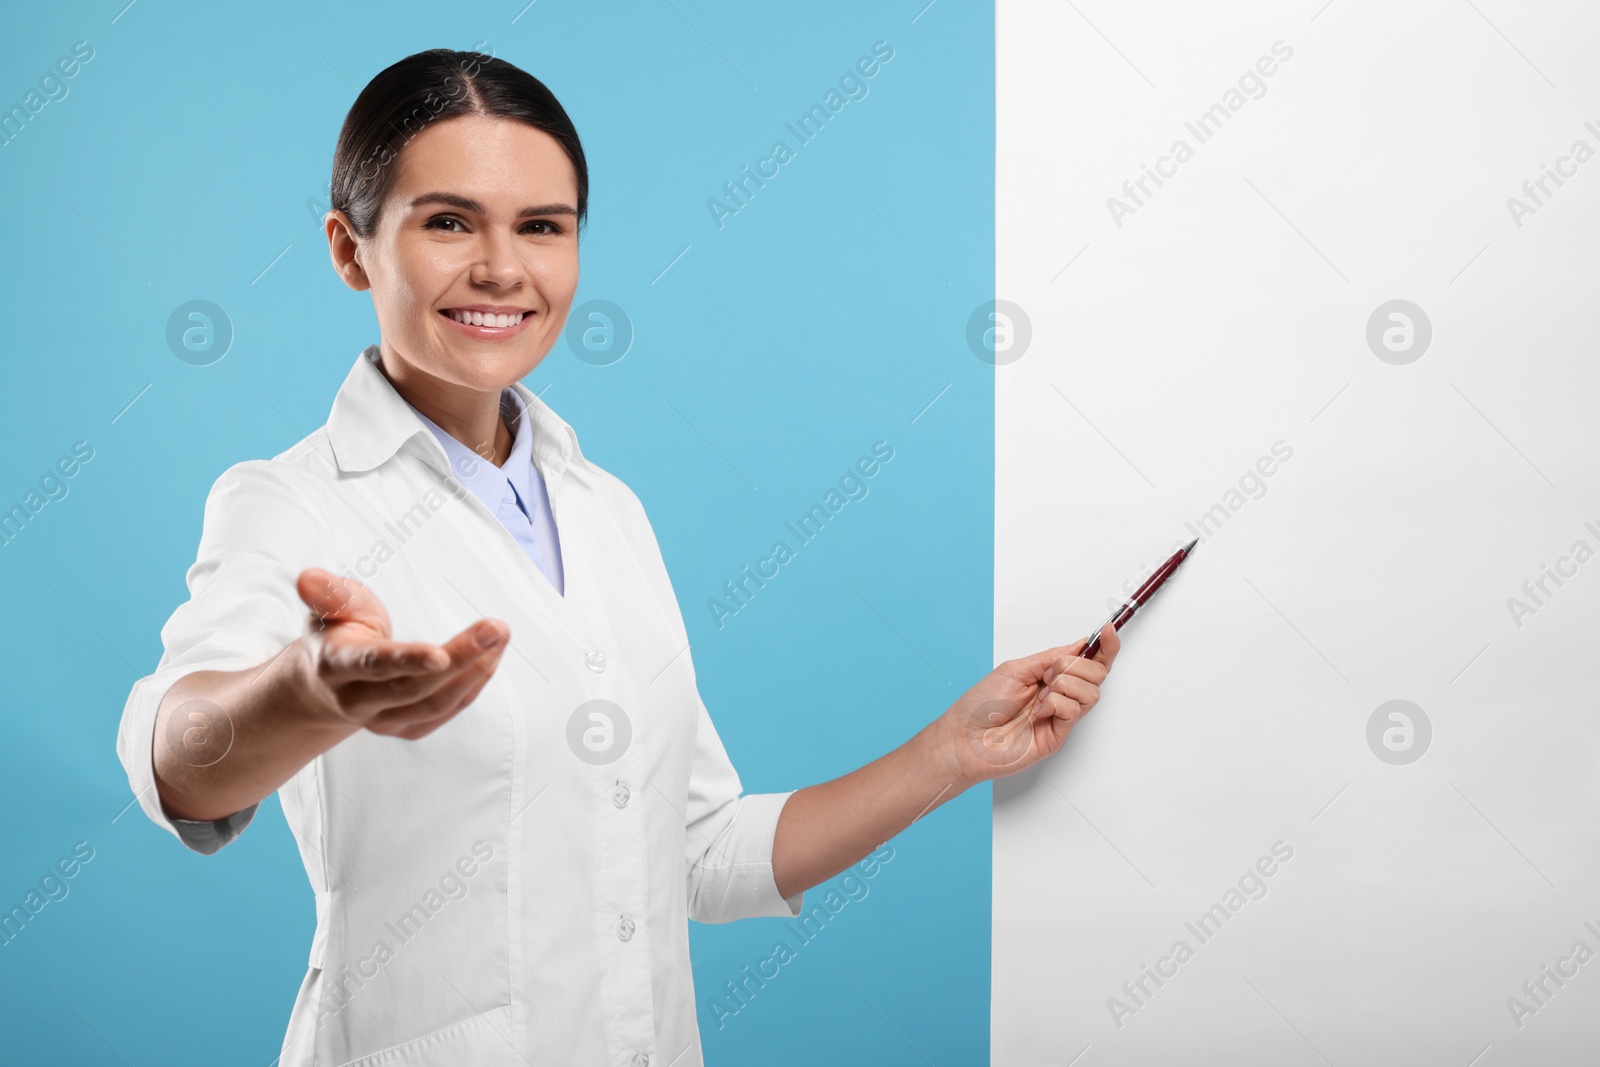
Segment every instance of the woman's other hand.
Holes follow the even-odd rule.
[[[510,636],[506,623],[481,619],[442,644],[393,641],[389,615],[375,594],[359,581],[314,567],[298,575],[297,592],[310,611],[302,644],[310,700],[330,715],[379,734],[414,740],[433,732],[473,701],[497,668]]]
[[[1015,774],[1060,750],[1077,722],[1100,700],[1100,689],[1120,648],[1120,638],[1109,621],[1101,630],[1101,647],[1093,659],[1081,658],[1085,639],[1002,663],[972,687],[944,713],[939,724],[951,764],[963,789],[983,781]]]

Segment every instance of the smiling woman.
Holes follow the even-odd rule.
[[[144,812],[195,851],[211,854],[239,836],[269,791],[277,791],[316,898],[317,927],[280,1056],[281,1067],[538,1063],[697,1067],[701,1060],[686,924],[799,915],[807,889],[837,874],[964,789],[1052,754],[1097,696],[1119,643],[1108,623],[1098,658],[1077,657],[1081,641],[1001,664],[904,745],[858,770],[803,790],[746,794],[697,689],[687,631],[658,543],[637,495],[581,452],[575,431],[523,383],[559,337],[579,280],[578,235],[587,211],[588,170],[571,121],[543,83],[501,59],[435,49],[387,67],[358,96],[339,136],[325,228],[333,267],[346,287],[370,294],[380,337],[355,358],[324,425],[276,457],[233,464],[212,485],[187,600],[161,629],[165,650],[156,671],[135,683],[123,712],[117,750]],[[476,857],[472,892],[445,902],[431,886],[469,847]],[[396,550],[387,543],[395,515],[413,515]],[[330,568],[371,557],[360,578]],[[391,923],[411,912],[402,953]],[[993,758],[995,734],[1014,761]]]

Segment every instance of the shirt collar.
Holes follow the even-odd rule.
[[[508,457],[502,466],[497,467],[486,457],[462,443],[419,411],[413,410],[443,448],[455,476],[493,512],[497,512],[505,496],[507,479],[511,482],[531,518],[533,506],[529,484],[533,467],[531,447],[532,443],[531,417],[524,417],[525,408],[516,391],[507,386],[501,393],[500,416],[513,431],[513,442]]]
[[[379,367],[380,346],[371,344],[359,354],[334,400],[327,423],[327,435],[340,471],[354,473],[375,469],[401,450],[416,456],[443,475],[455,476],[444,448],[428,430],[422,416],[400,395]],[[528,435],[528,454],[540,464],[548,479],[553,480],[570,464],[584,460],[573,428],[520,381],[509,386],[523,404],[524,416],[518,421],[517,438]],[[495,473],[493,465],[486,462],[479,466]]]

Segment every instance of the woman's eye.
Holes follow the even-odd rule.
[[[524,225],[523,232],[539,236],[554,235],[562,232],[559,226],[551,222],[543,220],[534,220]],[[454,226],[462,226],[461,220],[453,216],[444,215],[432,218],[424,224],[424,228],[431,228],[453,233],[463,231],[446,228]],[[542,227],[542,229],[530,229],[530,227]]]

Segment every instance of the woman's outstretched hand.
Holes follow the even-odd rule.
[[[310,610],[303,640],[313,701],[333,716],[373,732],[413,740],[433,732],[473,701],[497,668],[510,634],[504,622],[481,619],[440,645],[392,640],[389,615],[375,594],[359,581],[314,567],[299,574],[296,591]]]
[[[1075,724],[1099,701],[1100,689],[1120,648],[1120,638],[1109,621],[1101,630],[1101,646],[1093,659],[1081,658],[1085,639],[999,664],[952,705],[941,718],[953,763],[964,787],[1017,773],[1060,750]]]

